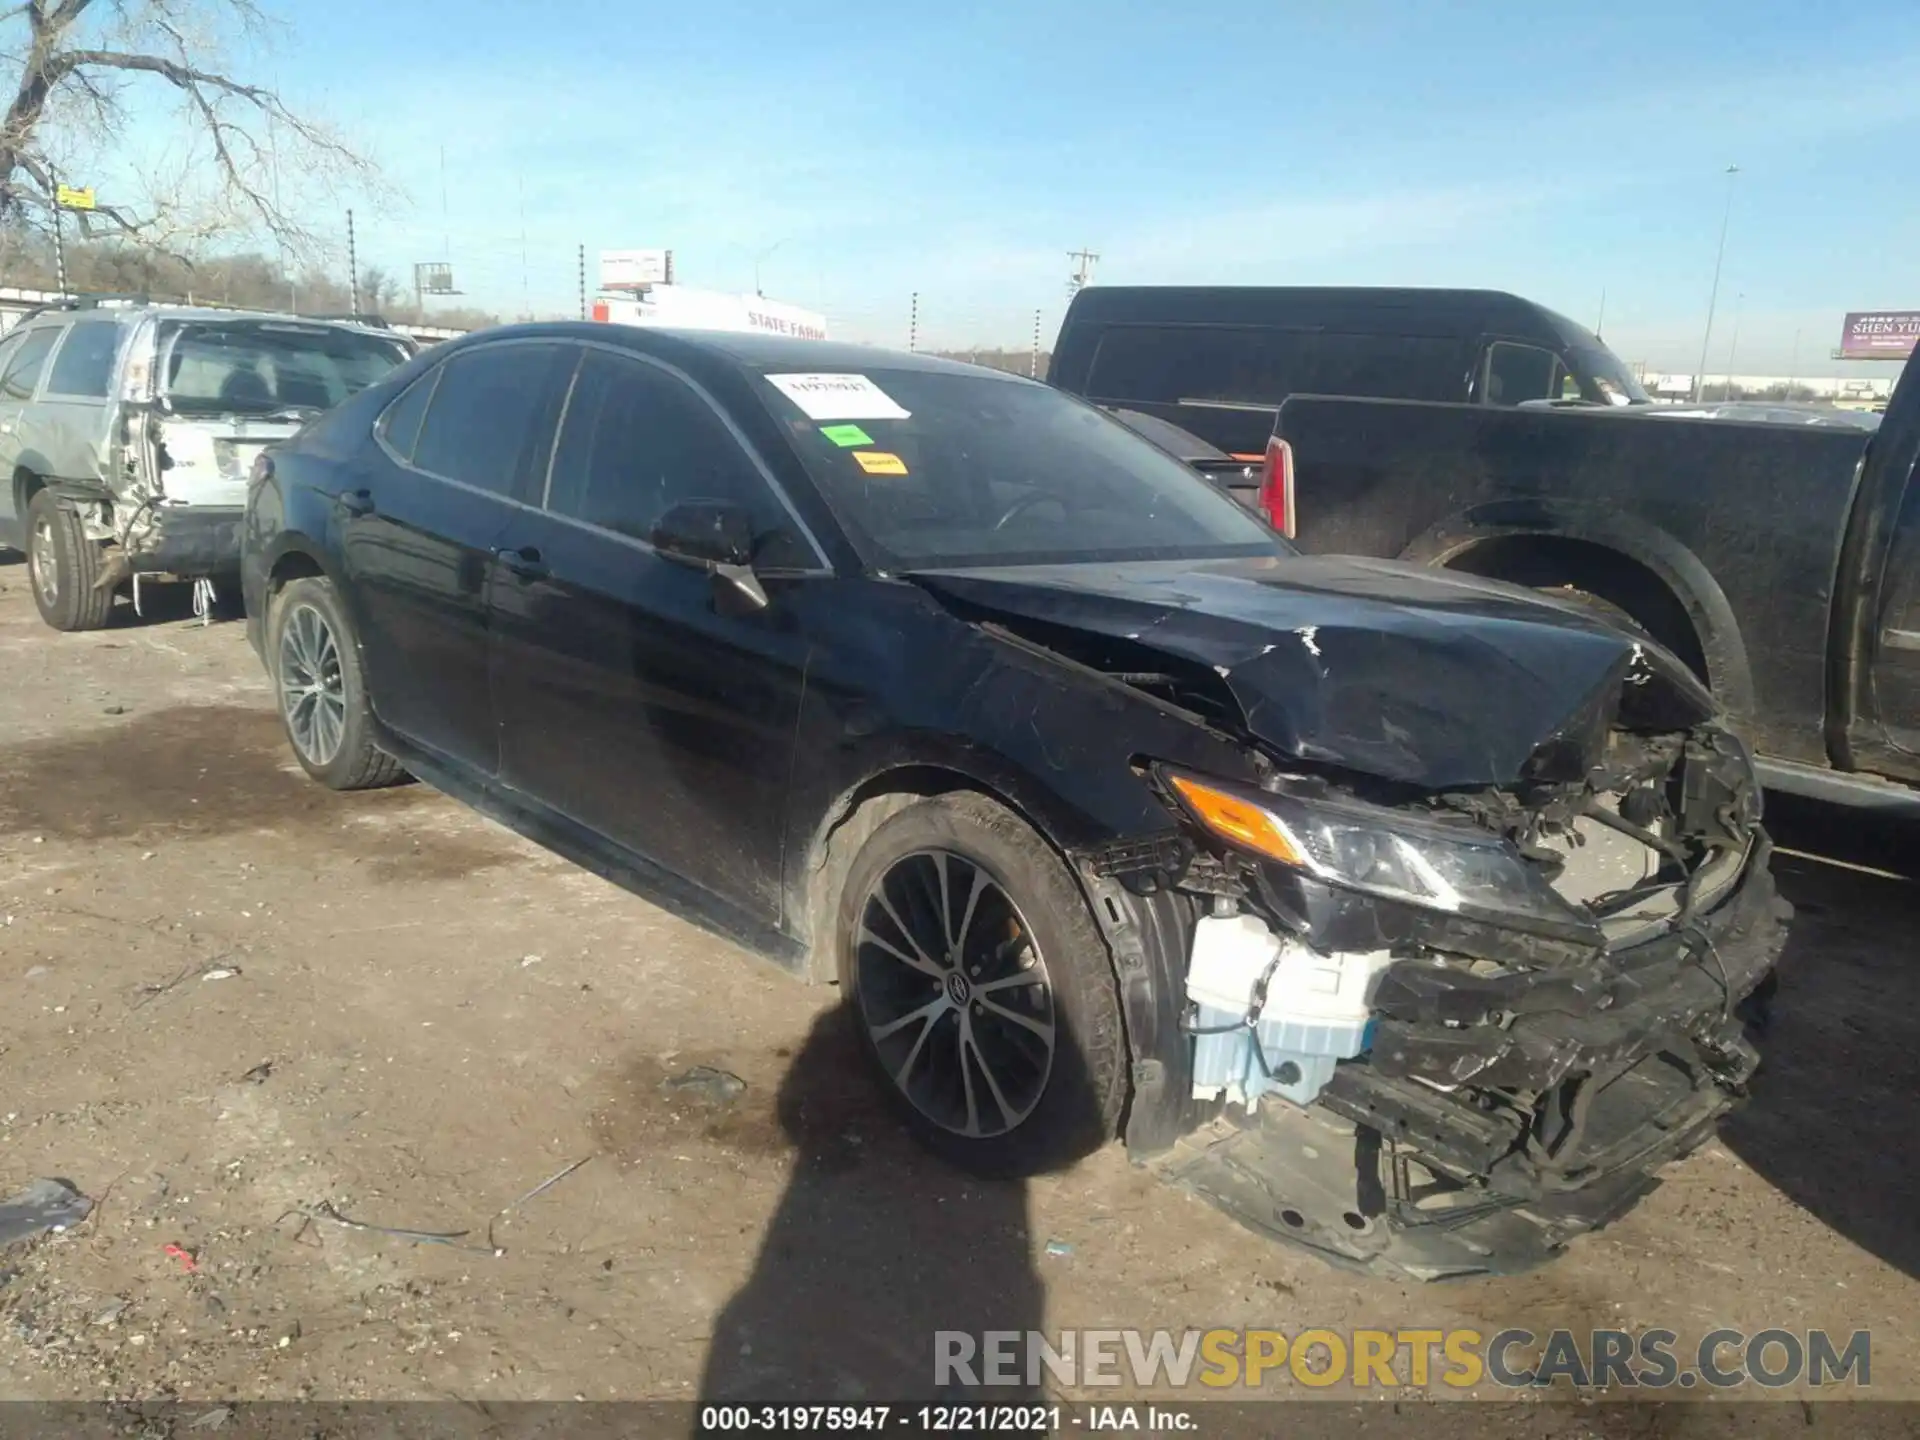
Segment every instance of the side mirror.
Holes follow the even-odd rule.
[[[708,570],[753,609],[764,609],[770,602],[752,569],[753,525],[749,512],[735,503],[713,500],[689,500],[673,504],[657,518],[648,534],[648,541],[663,557]]]

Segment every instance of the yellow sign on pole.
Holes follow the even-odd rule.
[[[68,209],[90,211],[96,209],[96,199],[94,187],[76,188],[63,184],[57,186],[56,199],[59,207]]]

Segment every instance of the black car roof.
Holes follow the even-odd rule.
[[[574,339],[599,341],[672,358],[708,357],[753,371],[772,370],[855,372],[870,369],[907,370],[966,375],[1032,383],[1021,376],[921,354],[852,343],[740,332],[623,325],[600,322],[569,321],[499,327],[475,334],[471,339],[503,338],[509,335],[563,335]]]
[[[638,335],[658,334],[726,356],[753,369],[793,366],[799,369],[854,370],[877,368],[977,375],[1001,373],[933,356],[851,343],[744,332],[698,331],[649,327],[619,327]]]

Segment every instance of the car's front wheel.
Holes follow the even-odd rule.
[[[334,790],[355,790],[390,785],[404,776],[399,762],[374,745],[375,728],[353,631],[330,580],[304,577],[290,583],[275,596],[269,614],[269,659],[284,727],[297,759],[310,776]]]
[[[1108,952],[1078,885],[1051,847],[1015,814],[981,795],[957,793],[917,801],[879,825],[851,862],[837,907],[840,980],[863,1046],[890,1098],[923,1144],[957,1164],[983,1175],[1028,1175],[1059,1167],[1105,1144],[1115,1133],[1126,1095],[1127,1050]]]

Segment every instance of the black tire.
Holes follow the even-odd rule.
[[[1657,642],[1652,635],[1630,612],[1611,601],[1585,590],[1569,585],[1545,587],[1536,587],[1541,594],[1577,607],[1612,625],[1637,639]]]
[[[1109,953],[1077,883],[1055,852],[1018,816],[982,795],[960,792],[917,801],[880,824],[852,859],[836,906],[835,945],[843,994],[861,1046],[889,1100],[921,1143],[955,1165],[984,1177],[1026,1176],[1062,1167],[1107,1144],[1117,1130],[1127,1094],[1128,1053]],[[935,972],[922,967],[941,930],[902,961],[902,932],[917,922],[943,926],[950,954],[934,956]],[[1044,1065],[1036,1060],[1042,1026],[1052,1034]],[[872,908],[884,877],[889,910]],[[922,1023],[909,1021],[916,1010],[933,1010]],[[880,937],[862,919],[871,914]]]
[[[406,777],[401,764],[374,744],[375,726],[365,687],[356,638],[330,580],[304,577],[288,584],[273,598],[269,610],[267,658],[283,726],[297,760],[311,777],[333,790],[348,791],[388,786]]]
[[[72,632],[100,629],[107,623],[114,603],[113,588],[97,585],[104,570],[104,553],[100,544],[87,538],[78,513],[44,488],[34,494],[27,508],[25,541],[27,547],[30,587],[43,621],[56,630]]]

